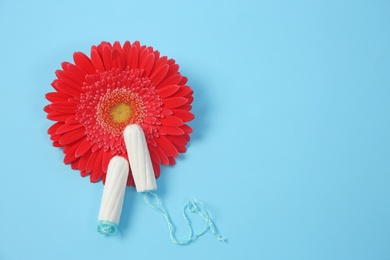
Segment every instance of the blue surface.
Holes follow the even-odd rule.
[[[0,109],[1,134],[0,245],[0,259],[306,259],[390,259],[390,254],[390,18],[390,3],[386,1],[161,1],[22,1],[0,0]],[[63,155],[60,149],[52,147],[45,130],[51,125],[42,109],[48,102],[43,98],[63,60],[71,61],[74,50],[88,53],[91,45],[103,41],[138,40],[177,60],[195,92],[194,111],[197,119],[190,124],[194,130],[188,152],[179,158],[177,166],[164,168],[158,181],[160,197],[177,225],[179,237],[186,238],[186,227],[180,216],[181,205],[192,196],[204,201],[221,234],[229,239],[228,243],[220,243],[210,233],[186,247],[172,245],[163,217],[145,205],[142,196],[129,187],[126,194],[119,236],[106,238],[95,231],[103,185],[93,184],[62,163]],[[201,222],[194,221],[195,226],[201,230]]]

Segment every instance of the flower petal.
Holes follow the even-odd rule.
[[[91,153],[90,149],[87,153],[80,157],[79,161],[78,168],[80,171],[84,171],[86,170],[86,166],[90,157]]]
[[[102,160],[102,169],[105,174],[107,171],[109,162],[113,156],[110,152],[104,152]]]
[[[160,164],[152,163],[152,164],[154,171],[154,172],[156,179],[160,176]]]
[[[161,162],[161,160],[158,153],[155,149],[155,148],[149,145],[148,148],[150,155],[152,163],[153,162],[157,164],[160,164]]]
[[[171,96],[177,92],[180,88],[178,85],[171,85],[169,86],[168,86],[161,88],[157,90],[157,94],[163,99],[167,98]]]
[[[111,70],[112,66],[112,61],[111,48],[106,45],[103,48],[102,54],[102,58],[104,65],[106,71]]]
[[[91,154],[88,160],[88,162],[86,166],[86,171],[89,173],[91,173],[93,169],[95,163],[98,163],[98,161],[96,160],[99,154],[99,152],[91,152]]]
[[[122,60],[120,52],[116,49],[113,49],[112,52],[112,67],[115,68],[123,69]]]
[[[79,146],[82,141],[83,140],[80,140],[69,146],[66,146],[70,148],[66,150],[66,153],[64,148],[65,155],[64,159],[64,163],[67,164],[71,163],[77,159],[75,155],[75,153]]]
[[[79,121],[77,120],[75,115],[68,117],[65,121],[65,123],[70,125],[71,124],[79,124]]]
[[[50,107],[52,110],[64,113],[68,113],[70,114],[75,113],[76,107],[75,105],[66,101],[59,101],[51,104]]]
[[[74,63],[88,74],[92,74],[96,72],[96,70],[92,64],[91,61],[84,53],[80,52],[75,52],[73,55]]]
[[[66,95],[62,93],[56,92],[49,92],[51,93],[47,93],[45,96],[48,101],[53,102],[62,101],[66,100],[71,96]]]
[[[130,49],[127,56],[127,65],[131,68],[129,69],[134,69],[138,67],[138,60],[139,50],[137,46],[133,44]]]
[[[169,117],[160,118],[159,121],[160,121],[162,125],[167,126],[179,126],[183,125],[183,120],[180,119],[180,118],[173,116],[167,116]]]
[[[174,136],[170,135],[166,137],[170,140],[170,141],[176,145],[183,146],[187,145],[188,141],[183,135],[181,136]]]
[[[162,135],[181,135],[185,133],[180,127],[174,127],[162,125],[159,130],[159,134]]]
[[[47,117],[49,120],[56,121],[64,121],[68,118],[74,114],[65,114],[61,112],[58,112],[54,111],[49,113],[48,113]]]
[[[146,77],[149,76],[150,73],[153,67],[154,63],[155,57],[154,53],[150,53],[143,61],[139,67],[144,69],[144,74]]]
[[[191,93],[191,94],[193,93],[192,89],[188,86],[181,86],[179,90],[175,93],[175,96],[185,96]]]
[[[184,122],[188,122],[194,119],[194,114],[188,111],[179,109],[171,109],[171,110],[173,113],[173,115],[179,118]]]
[[[191,127],[185,124],[182,126],[181,125],[181,129],[187,133],[188,134],[192,133],[192,131],[193,131]]]
[[[155,138],[156,141],[163,151],[168,155],[173,157],[177,157],[178,156],[178,152],[175,146],[164,136],[160,136],[159,138]]]
[[[105,71],[105,69],[102,61],[97,50],[93,48],[92,50],[91,48],[91,60],[92,64],[95,68],[97,70],[101,72]]]
[[[159,155],[161,162],[164,165],[169,165],[169,160],[166,153],[164,152],[160,146],[156,146],[155,149]]]
[[[84,137],[85,133],[85,129],[83,128],[79,128],[70,132],[65,133],[59,140],[59,143],[63,145],[66,145],[74,142]]]
[[[62,122],[58,122],[49,127],[49,129],[47,131],[48,134],[55,134],[58,128],[64,124]]]
[[[164,100],[163,101],[164,106],[167,108],[176,108],[181,106],[187,103],[188,100],[186,98],[182,97],[171,97],[173,98],[168,98]]]
[[[104,173],[101,166],[101,163],[104,152],[105,151],[101,150],[97,152],[98,154],[98,155],[95,160],[95,161],[90,177],[91,182],[98,182],[102,177]]]
[[[91,145],[90,141],[85,138],[84,138],[80,144],[75,152],[75,156],[77,157],[81,157],[83,155],[88,151],[91,149]]]
[[[56,130],[56,134],[64,134],[64,133],[72,131],[81,127],[83,127],[83,125],[79,124],[72,124],[70,125],[65,123]]]
[[[86,72],[81,69],[81,68],[74,65],[70,63],[68,63],[67,62],[66,67],[64,70],[70,73],[73,77],[76,80],[80,83],[82,84],[85,80],[85,78]]]
[[[73,75],[69,73],[61,70],[57,70],[56,73],[57,78],[64,82],[70,87],[71,87],[75,90],[81,92],[82,88],[83,87],[81,83],[76,80],[71,76]]]
[[[69,85],[64,82],[60,81],[58,81],[54,83],[55,87],[61,92],[66,94],[70,96],[78,97],[79,96],[81,92],[78,90],[74,88],[69,86]]]
[[[157,86],[165,77],[168,71],[169,67],[169,65],[165,64],[154,71],[150,77],[150,78],[155,86]]]
[[[156,87],[160,88],[171,85],[175,85],[179,83],[181,80],[182,76],[179,74],[175,74],[167,77],[157,86]]]

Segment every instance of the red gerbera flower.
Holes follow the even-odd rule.
[[[174,158],[186,151],[186,145],[190,139],[189,135],[193,130],[185,123],[195,118],[190,111],[193,98],[193,90],[186,85],[187,79],[178,72],[179,67],[173,59],[169,59],[165,56],[160,57],[160,53],[151,47],[143,46],[137,41],[132,44],[127,41],[122,46],[118,41],[113,44],[103,42],[97,46],[92,46],[90,58],[81,52],[74,53],[74,63],[62,62],[62,70],[56,70],[57,79],[51,83],[56,92],[47,93],[46,97],[51,103],[43,109],[48,113],[47,118],[56,122],[47,130],[55,147],[63,147],[64,156],[64,163],[71,164],[72,169],[78,169],[83,177],[90,175],[91,182],[96,182],[105,178],[109,161],[113,156],[118,155],[127,158],[127,153],[122,133],[126,126],[135,123],[141,125],[145,135],[156,178],[160,176],[160,164],[169,165],[176,163]],[[135,185],[130,171],[127,185]]]

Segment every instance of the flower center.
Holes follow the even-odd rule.
[[[85,127],[87,138],[96,148],[102,148],[106,151],[111,150],[112,154],[120,155],[126,153],[126,149],[123,137],[123,132],[126,126],[130,124],[138,124],[142,127],[148,142],[157,136],[157,132],[160,126],[161,111],[162,101],[150,79],[142,76],[143,70],[133,70],[128,67],[124,70],[114,69],[100,73],[87,75],[83,88],[83,92],[80,96],[80,104],[77,106],[76,119]]]
[[[118,105],[114,106],[110,112],[111,116],[112,116],[112,120],[116,122],[117,123],[122,123],[128,120],[131,114],[131,108],[128,104],[120,103]]]
[[[142,101],[138,94],[133,92],[128,89],[124,88],[120,88],[107,92],[101,99],[97,107],[97,120],[104,129],[111,134],[119,136],[121,135],[125,127],[129,124],[140,123],[144,117],[144,106]]]

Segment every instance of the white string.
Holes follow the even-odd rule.
[[[174,235],[175,231],[175,228],[170,219],[169,215],[160,201],[158,197],[155,193],[149,191],[144,193],[144,199],[147,205],[153,209],[161,213],[164,217],[167,223],[171,239],[173,243],[180,245],[186,245],[192,242],[204,234],[210,229],[213,235],[220,241],[226,241],[217,231],[215,226],[208,213],[203,203],[195,199],[191,199],[186,202],[183,207],[182,212],[183,217],[186,223],[189,230],[189,237],[185,240],[177,240]],[[187,212],[196,213],[205,220],[205,225],[203,229],[200,233],[194,235],[192,226],[188,217]],[[155,200],[156,205],[153,205],[149,199],[149,196]]]

